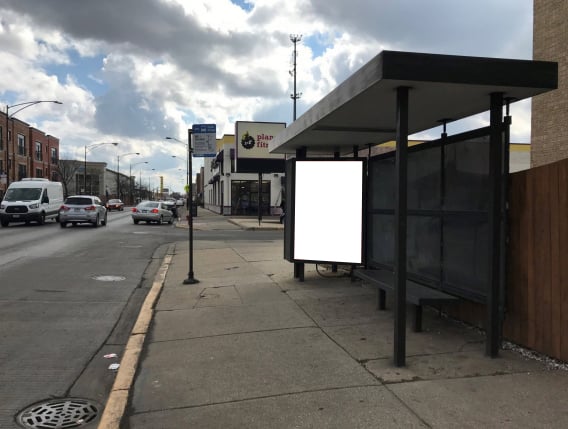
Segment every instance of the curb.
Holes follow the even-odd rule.
[[[153,309],[165,282],[166,276],[174,254],[167,253],[154,279],[151,289],[145,299],[135,324],[128,339],[118,372],[98,425],[98,429],[120,429],[120,424],[128,402],[129,394],[131,389],[146,336],[153,316]]]
[[[246,225],[241,221],[228,218],[227,221],[239,227],[244,230],[254,231],[259,230],[276,230],[274,231],[282,230],[284,229],[283,225],[279,224],[277,225],[279,226],[267,226],[265,223],[264,226],[248,226]]]

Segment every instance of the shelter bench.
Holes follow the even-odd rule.
[[[446,293],[407,279],[406,284],[406,301],[412,304],[414,309],[414,315],[413,326],[414,332],[422,332],[422,311],[423,305],[429,305],[455,302],[460,299]],[[388,270],[366,269],[353,269],[353,276],[377,287],[378,291],[377,304],[379,310],[385,310],[386,290],[395,291],[394,282],[394,274]]]

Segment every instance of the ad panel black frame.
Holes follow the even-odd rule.
[[[291,159],[286,162],[286,182],[288,196],[286,202],[284,257],[291,262],[298,263],[364,265],[366,258],[366,242],[365,238],[366,234],[366,201],[365,197],[367,192],[367,162],[366,158],[356,157],[351,158],[319,158]],[[297,163],[301,162],[356,162],[361,164],[361,192],[360,199],[361,203],[360,222],[360,248],[359,252],[360,258],[356,261],[336,260],[312,258],[298,258],[296,254],[295,248],[297,244],[297,209],[296,205],[297,193]],[[325,211],[315,214],[317,216],[331,216],[334,214]],[[341,198],[340,194],[336,198]]]

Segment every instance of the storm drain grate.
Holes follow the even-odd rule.
[[[17,422],[25,428],[34,429],[59,429],[76,428],[84,426],[95,420],[99,412],[99,405],[89,400],[74,398],[67,398],[63,399],[55,399],[32,405],[17,415]]]

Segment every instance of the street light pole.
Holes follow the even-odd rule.
[[[141,164],[148,164],[148,161],[142,161],[134,164],[130,163],[129,176],[129,192],[130,204],[133,204],[132,182],[132,168],[133,164],[135,166]]]
[[[187,145],[188,149],[186,155],[186,191],[187,193],[189,189],[190,177],[190,164],[189,160],[190,148],[189,144]],[[181,141],[176,138],[170,137],[165,137],[165,139],[177,141],[178,142],[185,145],[185,143]],[[188,212],[190,208],[190,197],[188,196],[186,204],[187,206]],[[175,158],[175,155],[171,156]]]
[[[42,103],[46,103],[63,104],[62,102],[54,100],[38,100],[34,101],[24,102],[12,105],[6,105],[6,147],[5,151],[6,165],[6,190],[10,183],[10,178],[9,173],[10,169],[9,156],[10,143],[14,136],[9,136],[9,120],[14,117],[14,115],[23,110],[34,105]],[[9,110],[16,107],[20,107],[10,115]]]
[[[120,159],[121,155],[123,157],[131,155],[140,155],[140,153],[138,152],[133,152],[124,154],[117,156],[117,198],[120,199]]]
[[[104,145],[113,144],[111,145],[117,146],[119,142],[104,142],[102,143],[96,143],[89,145],[85,145],[84,160],[84,188],[83,192],[87,195],[87,154],[88,150],[91,150],[97,147]],[[92,180],[91,183],[91,191],[89,194],[93,193],[92,192]]]

